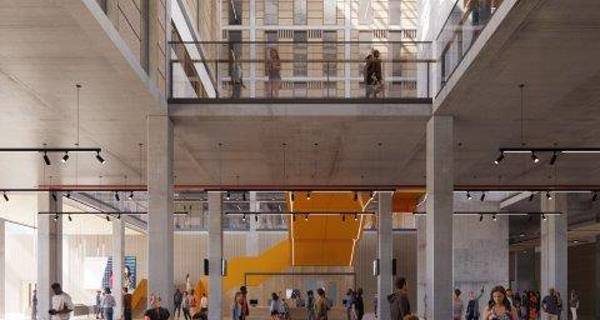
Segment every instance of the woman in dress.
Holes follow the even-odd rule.
[[[279,91],[281,83],[281,61],[277,49],[273,48],[269,48],[266,62],[265,67],[265,71],[268,78],[268,82],[266,84],[266,95],[270,98],[279,96]]]
[[[509,300],[508,300],[505,288],[501,286],[497,286],[492,289],[488,305],[485,309],[483,315],[483,320],[517,320],[518,318],[516,309],[511,305]]]

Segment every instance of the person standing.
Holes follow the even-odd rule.
[[[100,319],[102,317],[103,319],[103,316],[101,306],[102,298],[102,294],[100,290],[99,289],[96,293],[95,302],[95,308],[94,306],[95,315],[96,319]]]
[[[308,290],[310,291],[307,291],[306,312],[307,316],[307,320],[315,320],[315,302],[314,293],[312,290]]]
[[[395,284],[396,288],[395,292],[388,296],[387,298],[390,305],[391,320],[402,320],[407,315],[411,314],[410,307],[410,303],[408,297],[408,292],[406,279],[402,277],[397,279]]]
[[[512,320],[517,319],[517,315],[516,310],[510,303],[507,297],[506,290],[501,286],[497,286],[492,289],[490,296],[490,299],[488,305],[484,311],[483,320]]]
[[[173,316],[179,318],[181,314],[181,308],[183,297],[183,295],[179,289],[177,287],[173,297],[174,308],[173,312]]]
[[[317,297],[315,301],[315,316],[316,320],[327,320],[328,318],[328,310],[329,308],[327,298],[325,292],[323,288],[319,288],[318,290],[317,288]]]
[[[380,52],[377,50],[373,50],[372,71],[371,75],[372,79],[373,90],[372,92],[375,99],[379,93],[383,94],[384,88],[383,78],[382,73],[382,62],[380,58]]]
[[[558,320],[559,312],[558,299],[555,289],[551,288],[549,290],[549,294],[543,298],[542,303],[542,309],[544,313],[544,319],[549,320]]]
[[[362,320],[362,319],[364,315],[364,303],[362,295],[363,295],[363,290],[362,288],[358,288],[355,295],[354,300],[354,306],[356,318],[356,320]]]
[[[529,302],[528,306],[529,314],[529,318],[530,320],[534,320],[538,319],[539,315],[539,303],[538,294],[530,290],[529,295]]]
[[[202,293],[202,296],[200,300],[200,310],[201,312],[206,313],[208,310],[208,301],[207,297],[205,293]]]
[[[235,293],[234,300],[232,308],[232,320],[244,320],[245,316],[244,315],[242,302],[243,300],[243,294],[239,291]]]
[[[186,274],[186,290],[189,294],[191,292],[193,288],[192,287],[191,283],[190,276],[189,274]]]
[[[126,320],[132,320],[132,294],[128,292],[128,287],[123,287],[123,295],[122,299],[123,303],[123,319]]]
[[[191,320],[191,316],[189,308],[189,295],[187,291],[184,291],[183,293],[182,306],[181,306],[183,311],[184,317],[185,320]]]
[[[372,53],[369,53],[365,59],[365,63],[364,66],[363,71],[365,86],[365,96],[366,98],[370,98],[372,96],[373,92],[373,85],[372,87],[373,79],[372,77],[373,73],[373,57]]]
[[[281,60],[279,56],[278,52],[276,48],[269,48],[267,58],[265,65],[265,69],[268,80],[266,87],[266,96],[269,98],[278,97],[281,83]]]
[[[269,312],[272,320],[279,320],[280,315],[282,310],[282,308],[281,304],[279,300],[279,296],[275,293],[273,292],[271,296],[271,300],[269,308]]]
[[[246,88],[243,82],[243,71],[241,63],[237,59],[234,51],[230,49],[230,57],[231,83],[232,87],[231,98],[241,98],[242,88]]]
[[[246,286],[241,286],[240,288],[240,292],[242,296],[242,300],[241,301],[242,305],[243,319],[244,319],[249,316],[249,305],[247,299],[247,294],[248,292]]]
[[[348,289],[344,300],[344,304],[346,320],[352,320],[352,309],[354,302],[354,293],[352,289]]]
[[[480,316],[479,305],[479,300],[483,295],[484,291],[484,287],[482,287],[478,296],[476,298],[473,291],[469,292],[468,298],[469,298],[466,311],[466,317],[465,315],[466,320],[478,320]]]
[[[113,296],[112,296],[110,288],[106,287],[104,291],[104,295],[102,301],[102,308],[105,320],[113,320],[114,310],[115,305],[116,307],[116,302]]]
[[[453,300],[453,319],[456,320],[460,320],[462,317],[464,309],[464,303],[461,297],[461,292],[457,287],[454,291]]]
[[[193,320],[198,312],[199,314],[199,311],[197,305],[198,305],[194,290],[192,288],[188,295],[188,305],[189,311],[191,315],[191,317]]]
[[[31,302],[31,318],[32,320],[36,320],[37,318],[37,306],[38,304],[37,291],[35,288],[32,293]]]
[[[168,320],[170,316],[169,311],[165,308],[161,307],[161,300],[160,296],[155,296],[155,298],[151,307],[151,308],[146,311],[144,315],[144,320]]]
[[[513,298],[513,293],[511,288],[508,288],[507,290],[506,288],[507,298],[513,307],[515,304]]]
[[[573,289],[571,292],[569,303],[570,309],[572,316],[572,320],[578,320],[578,310],[580,301],[577,292]]]
[[[51,288],[54,293],[51,299],[51,309],[49,310],[50,320],[67,320],[70,318],[70,314],[74,309],[74,305],[70,296],[62,290],[60,283],[52,283]]]

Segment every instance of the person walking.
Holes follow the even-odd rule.
[[[186,290],[189,294],[191,292],[193,288],[191,284],[190,275],[188,274],[186,274],[186,280],[185,278],[186,284]]]
[[[70,318],[70,314],[74,309],[74,305],[71,298],[69,294],[65,293],[62,289],[60,283],[54,283],[50,286],[54,294],[51,299],[51,309],[49,310],[50,320],[67,320]]]
[[[578,313],[579,305],[580,301],[579,296],[575,290],[573,289],[571,293],[569,301],[569,305],[572,316],[572,320],[578,320]]]
[[[314,292],[310,289],[307,293],[306,308],[307,320],[315,320],[315,301]]]
[[[36,320],[37,318],[37,308],[38,304],[37,291],[35,288],[32,293],[31,302],[31,318],[32,320]]]
[[[315,319],[318,320],[327,320],[328,318],[329,302],[328,304],[327,298],[325,292],[323,288],[319,288],[318,290],[317,288],[317,297],[315,301]]]
[[[478,320],[480,316],[479,305],[479,300],[483,295],[484,291],[484,287],[482,287],[478,296],[476,298],[473,291],[470,291],[468,295],[468,300],[465,318],[467,319],[465,320]],[[517,319],[512,319],[515,320]]]
[[[242,296],[241,298],[243,318],[244,319],[249,316],[249,305],[247,299],[247,292],[248,294],[247,287],[245,286],[241,286],[240,288],[240,292]]]
[[[191,316],[189,308],[189,295],[187,291],[184,291],[183,293],[182,306],[181,305],[184,316],[184,319],[187,320],[191,320]]]
[[[99,289],[96,293],[94,310],[95,312],[95,318],[98,319],[103,318],[102,310],[101,307],[102,297],[102,293]]]
[[[456,288],[454,291],[453,298],[453,320],[461,320],[463,315],[464,307],[464,303],[461,297],[461,293],[460,289]]]
[[[190,314],[192,319],[196,318],[196,315],[200,313],[198,309],[198,303],[196,298],[195,295],[194,289],[192,289],[189,291],[188,298],[188,306]]]
[[[539,301],[538,296],[535,292],[531,291],[529,293],[529,301],[528,306],[529,318],[530,320],[534,320],[538,319],[539,315]]]
[[[352,289],[350,289],[352,288],[348,289],[345,297],[343,301],[344,305],[345,313],[346,320],[353,320],[352,317],[352,308],[354,304],[354,293]]]
[[[230,72],[232,89],[231,94],[231,98],[241,98],[242,88],[246,88],[243,82],[243,71],[241,63],[237,59],[234,51],[230,49]]]
[[[390,305],[391,320],[402,320],[407,315],[411,314],[410,305],[406,280],[406,279],[402,277],[397,279],[395,284],[396,288],[395,292],[388,296],[387,298]]]
[[[133,311],[132,304],[132,294],[128,292],[128,287],[123,287],[123,295],[122,299],[123,311],[123,319],[126,320],[132,320],[132,309]]]
[[[265,71],[268,78],[268,81],[266,85],[266,96],[269,98],[278,97],[281,83],[281,60],[279,56],[278,52],[276,48],[269,48],[267,57],[265,65]]]
[[[501,286],[497,286],[492,289],[489,302],[484,311],[483,320],[512,320],[517,319],[517,315],[516,310],[510,303],[507,297],[506,290]]]
[[[181,314],[181,307],[183,298],[183,294],[177,287],[173,297],[174,308],[173,313],[173,317],[180,318]]]
[[[370,98],[372,96],[373,88],[372,84],[373,80],[372,76],[373,74],[373,57],[372,53],[370,53],[366,56],[365,61],[365,63],[363,68],[363,72],[365,87],[365,96],[366,98]]]
[[[544,297],[542,301],[542,308],[544,317],[543,318],[547,320],[559,320],[559,304],[558,306],[559,301],[554,288],[550,288],[547,296]]]
[[[145,314],[144,315],[144,320],[168,320],[170,316],[170,315],[169,311],[165,308],[161,306],[161,297],[159,296],[155,296],[155,297],[152,304],[150,309],[146,310]]]
[[[283,307],[282,309],[281,303],[279,297],[276,293],[273,292],[271,296],[271,300],[269,308],[269,312],[272,320],[279,320]]]
[[[244,320],[245,317],[243,309],[243,294],[239,291],[235,293],[234,300],[232,308],[232,320]]]
[[[380,58],[380,52],[377,50],[373,50],[372,68],[371,73],[372,83],[373,89],[372,94],[375,99],[379,93],[383,94],[384,88],[383,78],[382,73],[382,62]]]
[[[354,307],[356,318],[356,320],[362,320],[364,315],[364,301],[362,296],[363,294],[363,290],[362,288],[358,288],[354,297]]]
[[[112,296],[110,288],[108,288],[108,287],[104,289],[104,295],[102,301],[102,308],[105,320],[113,320],[114,310],[115,305],[116,307],[116,302],[113,296]]]

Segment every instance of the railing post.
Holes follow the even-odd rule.
[[[173,80],[173,60],[170,60],[169,65],[169,85],[168,90],[169,88],[169,94],[168,98],[173,98],[173,85],[174,87]]]
[[[329,91],[330,87],[330,74],[329,61],[326,62],[327,66],[327,85],[326,83],[327,89],[327,96],[329,99],[330,95]]]
[[[427,65],[427,94],[426,98],[429,98],[430,96],[430,63],[428,60]]]
[[[215,88],[215,97],[218,98],[220,97],[220,89],[219,91],[220,86],[219,73],[218,60],[219,59],[215,60],[215,77],[216,81]]]

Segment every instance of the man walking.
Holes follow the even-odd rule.
[[[549,288],[549,294],[543,298],[542,303],[542,309],[544,312],[544,320],[559,320],[559,313],[558,298],[554,288]]]

